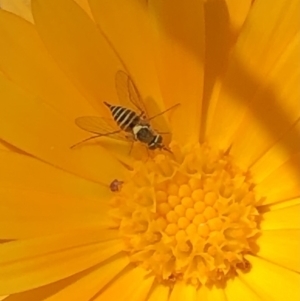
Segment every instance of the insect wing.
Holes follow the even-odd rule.
[[[116,88],[120,102],[120,104],[124,106],[125,107],[133,108],[135,111],[138,110],[137,114],[138,113],[142,113],[147,116],[147,111],[145,106],[140,95],[140,94],[133,81],[128,74],[123,71],[119,70],[116,74],[115,80]]]
[[[93,116],[83,116],[75,119],[75,124],[81,129],[91,133],[98,134],[99,134],[99,137],[104,136],[110,136],[110,137],[122,140],[128,141],[128,139],[120,129],[115,126],[114,125],[112,121],[101,117]]]

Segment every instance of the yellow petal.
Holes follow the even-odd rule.
[[[128,265],[128,258],[125,256],[119,256],[119,258],[113,260],[82,277],[79,280],[64,288],[60,291],[46,299],[45,301],[64,301],[68,300],[77,301],[90,300],[96,295],[108,284],[116,277],[121,274],[122,270]]]
[[[32,23],[33,23],[33,17],[31,11],[31,1],[29,0],[0,0],[0,7],[5,10],[13,13],[23,18]],[[89,15],[92,19],[92,16],[90,8],[88,2],[88,0],[73,0]]]
[[[29,301],[45,300],[48,298],[47,297],[51,296],[55,293],[64,290],[67,286],[72,285],[72,284],[88,274],[91,270],[96,269],[93,267],[91,268],[86,270],[82,272],[76,274],[70,277],[55,282],[50,284],[33,289],[11,295],[7,301],[16,301],[31,300]]]
[[[236,41],[236,37],[240,30],[250,9],[252,0],[241,1],[237,0],[228,0],[226,1],[204,1],[205,30],[205,72],[203,92],[202,107],[201,140],[205,140],[205,135],[207,124],[207,111],[210,107],[210,111],[217,102],[217,97],[221,79],[223,76],[227,66],[229,54],[233,46]]]
[[[196,301],[196,288],[193,286],[185,284],[187,283],[181,282],[176,282],[172,291],[170,297],[169,301],[187,300],[192,301]]]
[[[72,276],[38,288],[15,294],[11,295],[7,301],[22,301],[26,300],[35,301],[41,300],[45,301],[62,300],[68,300],[67,296],[73,296],[72,300],[76,300],[80,301],[89,299],[83,297],[93,296],[110,281],[120,273],[128,263],[128,260],[126,256],[119,254],[111,261],[107,261],[108,265],[104,264],[99,264],[83,271]]]
[[[246,19],[250,9],[253,1],[251,0],[246,0],[242,1],[238,0],[226,0],[227,7],[229,18],[231,30],[232,30],[234,34],[238,34],[242,27]]]
[[[108,188],[82,179],[52,167],[31,157],[12,152],[0,151],[0,159],[2,171],[0,175],[0,196],[1,200],[0,221],[0,237],[3,239],[13,239],[47,235],[81,227],[87,225],[98,225],[100,229],[111,224],[108,214],[109,208],[108,201],[111,197],[111,193]]]
[[[197,296],[196,301],[227,301],[227,300],[224,289],[219,287],[213,286],[209,288],[205,286],[201,286],[197,292]]]
[[[161,285],[158,285],[154,286],[153,290],[149,297],[148,301],[158,301],[156,300],[163,301],[169,301],[170,288],[167,286]]]
[[[264,230],[269,230],[292,229],[300,229],[300,221],[299,217],[300,209],[300,199],[298,199],[298,204],[296,205],[291,206],[275,210],[274,211],[271,205],[270,207],[270,211],[264,213],[263,216],[263,221],[261,224],[261,229]]]
[[[13,13],[20,16],[21,17],[32,23],[33,23],[33,19],[31,11],[30,2],[30,0],[1,0],[0,3],[0,7],[5,10]]]
[[[122,245],[119,240],[114,238],[117,236],[116,231],[101,231],[96,226],[84,229],[79,229],[72,232],[63,233],[51,236],[32,239],[9,242],[1,245],[0,252],[0,293],[2,295],[15,293],[31,289],[51,283],[70,276],[76,273],[80,272],[105,260],[120,252]]]
[[[300,152],[300,139],[296,138],[298,137],[300,132],[300,118],[283,136],[278,142],[263,155],[263,157],[258,160],[251,168],[251,172],[256,180],[254,181],[260,182],[282,165],[290,159],[291,155]]]
[[[263,75],[267,73],[274,65],[281,56],[282,53],[299,32],[299,25],[298,10],[300,7],[299,1],[293,0],[287,2],[284,0],[277,0],[273,4],[271,10],[269,3],[262,1],[255,1],[253,5],[250,13],[244,26],[243,33],[240,39],[238,48],[250,59],[251,66],[256,67],[262,67],[257,70],[258,74]],[[264,32],[261,31],[261,24],[264,24]]]
[[[72,122],[77,117],[81,115],[95,115],[96,113],[65,75],[58,67],[56,63],[51,57],[37,33],[35,27],[24,20],[6,12],[0,10],[0,67],[8,78],[32,94],[41,98],[48,104],[62,114]]]
[[[62,196],[52,195],[47,193],[37,192],[34,190],[21,189],[7,186],[4,189],[0,187],[1,205],[5,208],[1,209],[0,231],[1,239],[21,239],[53,234],[62,231],[72,230],[80,227],[84,227],[90,225],[97,225],[99,229],[108,228],[111,223],[106,213],[110,210],[105,206],[96,204],[105,201],[100,197],[97,199],[91,200],[87,198],[79,199]]]
[[[267,177],[257,184],[255,188],[258,197],[264,198],[264,204],[270,204],[299,197],[300,195],[300,179],[299,175],[300,159],[300,153],[298,153],[290,158],[290,159],[278,168]]]
[[[32,0],[32,10],[37,30],[49,51],[59,65],[79,90],[93,106],[101,112],[107,112],[106,108],[104,108],[103,101],[108,101],[113,103],[117,102],[114,80],[116,72],[122,66],[112,50],[93,22],[78,5],[71,0]]]
[[[123,166],[106,151],[104,149],[93,146],[83,148],[79,150],[69,148],[74,142],[80,140],[80,137],[77,129],[73,123],[64,120],[64,116],[60,116],[55,110],[39,100],[31,96],[6,79],[0,77],[0,86],[3,99],[0,112],[0,137],[11,144],[53,165],[78,175],[84,178],[109,185],[113,179],[120,177],[125,170]]]
[[[151,292],[152,287],[155,282],[155,277],[143,277],[139,283],[136,283],[136,286],[133,292],[129,294],[124,296],[124,298],[117,297],[120,300],[128,301],[126,300],[135,301],[148,301],[148,297]]]
[[[264,230],[259,238],[258,237],[257,243],[259,246],[258,256],[283,267],[285,267],[293,271],[300,272],[300,239],[299,241],[300,233],[300,229],[294,230],[288,229],[283,230]],[[299,220],[299,212],[300,214],[299,207],[297,212]]]
[[[204,4],[205,32],[205,59],[204,70],[205,74],[204,79],[202,105],[201,136],[201,140],[205,139],[204,134],[205,136],[207,117],[207,112],[208,108],[213,106],[213,101],[215,104],[216,98],[212,93],[216,94],[217,87],[220,83],[220,79],[226,69],[228,61],[229,52],[232,47],[232,41],[230,29],[228,12],[225,1],[206,1]]]
[[[9,144],[8,144],[4,141],[0,139],[0,150],[3,151],[10,151]]]
[[[284,300],[295,301],[299,300],[300,296],[299,284],[300,282],[300,275],[294,272],[280,266],[254,256],[249,256],[248,259],[252,264],[252,268],[249,273],[239,275],[243,282],[248,286],[263,300],[281,301]]]
[[[274,211],[277,210],[285,209],[289,207],[299,205],[300,203],[300,197],[296,198],[293,198],[288,200],[284,200],[281,202],[276,203],[269,205],[259,207],[262,209],[262,212]],[[263,213],[265,214],[267,213]]]
[[[139,267],[130,266],[122,272],[119,277],[114,279],[106,289],[100,293],[98,295],[94,300],[97,301],[117,300],[123,301],[127,300],[131,300],[131,296],[135,294],[135,293],[139,287],[144,285],[150,289],[150,287],[154,280],[151,276],[147,277],[147,271]],[[141,301],[144,299],[140,299]]]
[[[74,0],[87,14],[91,19],[93,19],[92,12],[91,13],[91,8],[90,8],[88,0]]]
[[[50,194],[77,198],[77,199],[84,198],[91,200],[94,198],[101,197],[104,199],[109,198],[111,194],[108,188],[72,175],[55,168],[30,156],[26,156],[12,152],[0,152],[1,169],[0,178],[0,182],[8,184],[10,183],[18,188],[26,188],[34,190],[34,189],[38,192],[45,192]]]
[[[279,60],[282,54],[293,40],[299,31],[298,12],[300,8],[300,2],[296,0],[289,1],[279,0],[272,4],[272,10],[267,2],[263,1],[255,1],[233,52],[233,56],[229,63],[228,70],[226,75],[219,95],[217,104],[208,109],[208,129],[205,135],[210,138],[212,142],[222,148],[228,148],[234,141],[234,136],[246,113],[248,108],[252,102],[253,98],[260,91],[261,85],[265,84],[269,74]],[[254,105],[250,108],[250,113],[255,116],[256,112],[260,107],[261,103],[254,101]],[[274,102],[269,103],[271,98],[267,98],[268,103],[264,100],[263,106],[269,104],[272,109],[274,106]],[[257,115],[257,118],[263,123],[265,115]],[[263,32],[261,31],[262,23],[264,28]],[[280,119],[284,112],[281,112]]]
[[[190,142],[198,142],[199,138],[201,118],[201,105],[203,81],[204,49],[204,24],[203,5],[202,1],[192,0],[187,1],[171,0],[162,1],[152,0],[148,4],[156,37],[156,64],[162,95],[167,107],[180,102],[181,106],[174,113],[174,117],[171,121],[175,140],[185,143]]]
[[[95,0],[89,0],[96,22],[104,33],[107,38],[133,78],[142,96],[145,98],[151,97],[162,106],[162,101],[155,67],[153,37],[149,23],[148,10],[145,2],[137,1],[117,0],[113,1]]]
[[[1,139],[0,140],[0,150],[5,151],[13,152],[24,155],[28,156],[26,155],[29,155],[20,149],[12,145]]]
[[[252,112],[245,117],[240,126],[234,139],[234,142],[231,149],[231,153],[236,159],[239,164],[246,167],[251,165],[262,157],[270,147],[276,143],[283,143],[277,141],[284,136],[288,130],[288,135],[294,134],[293,141],[300,141],[300,131],[291,133],[290,128],[295,122],[300,119],[300,91],[299,87],[300,77],[300,63],[298,59],[300,51],[300,34],[298,34],[290,43],[283,52],[281,57],[268,74],[268,79],[253,98],[250,110]],[[292,154],[296,147],[288,145],[281,146],[287,154]],[[300,146],[297,151],[300,152]]]
[[[225,292],[227,300],[234,301],[241,301],[239,300],[248,301],[262,301],[262,300],[249,286],[238,277],[236,277],[233,279],[228,281],[225,288]]]

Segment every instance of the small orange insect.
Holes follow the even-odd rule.
[[[111,191],[113,192],[117,192],[121,190],[122,186],[122,184],[125,182],[121,181],[120,181],[116,179],[112,181],[109,186]]]

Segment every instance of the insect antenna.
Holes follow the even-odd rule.
[[[149,121],[159,116],[164,114],[169,111],[175,108],[181,104],[179,103],[176,104],[161,112],[147,119],[147,121]]]

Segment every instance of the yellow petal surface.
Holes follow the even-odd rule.
[[[151,295],[151,290],[155,282],[155,278],[150,276],[143,278],[139,284],[138,282],[133,292],[128,294],[121,298],[119,295],[118,299],[126,301],[128,300],[135,301],[148,301],[148,297],[150,293]]]
[[[75,274],[104,261],[120,251],[122,245],[119,240],[114,238],[117,236],[116,231],[101,231],[96,226],[84,229],[79,229],[73,232],[61,233],[56,235],[26,240],[14,241],[1,245],[0,252],[0,295],[11,294],[31,289],[51,283]]]
[[[163,301],[167,301],[169,300],[170,288],[167,286],[160,285],[156,285],[150,295],[148,300],[151,301],[158,301],[156,300]]]
[[[132,0],[129,1],[125,0],[107,1],[103,0],[89,0],[96,21],[99,26],[107,38],[133,78],[143,97],[146,98],[151,97],[162,106],[162,100],[155,67],[153,37],[149,23],[148,10],[145,2]]]
[[[228,70],[219,94],[217,104],[208,109],[208,128],[205,136],[210,138],[212,142],[222,148],[226,148],[230,146],[234,140],[234,136],[244,117],[250,104],[262,85],[266,84],[266,79],[286,49],[293,40],[299,31],[299,27],[298,14],[300,2],[296,0],[287,2],[284,0],[278,0],[272,4],[272,10],[268,2],[262,1],[255,1],[246,21],[238,41],[234,49],[232,58],[229,63]],[[255,116],[256,110],[260,113],[261,102],[254,102],[249,112]],[[263,103],[264,107],[271,100],[268,97]],[[261,118],[265,116],[257,114],[256,118]],[[270,107],[274,108],[274,103],[270,103]],[[263,25],[264,31],[261,30]],[[264,122],[263,118],[260,122]]]
[[[296,153],[300,151],[300,139],[297,139],[297,135],[299,135],[300,131],[300,118],[283,136],[278,142],[263,155],[263,157],[258,160],[251,168],[251,172],[255,178],[256,182],[260,182],[273,172],[275,170],[290,159],[291,155]]]
[[[233,279],[228,281],[225,288],[225,292],[227,300],[234,301],[241,301],[239,300],[248,301],[262,301],[262,299],[245,283],[238,277],[236,277]]]
[[[2,140],[0,140],[0,150],[3,151],[10,151],[9,144],[8,144]]]
[[[298,60],[300,51],[300,32],[290,43],[283,52],[281,56],[268,75],[268,80],[253,98],[251,113],[247,115],[241,124],[235,137],[231,152],[241,166],[248,166],[259,160],[271,146],[277,143],[283,143],[285,134],[289,135],[294,134],[293,141],[300,141],[300,131],[291,132],[290,128],[295,122],[300,119],[300,90],[299,86],[300,78],[300,61]],[[295,147],[283,144],[281,148],[286,149],[286,153],[293,154]],[[300,146],[297,151],[300,152]],[[280,142],[277,141],[281,138]]]
[[[287,200],[281,201],[283,202],[275,203],[270,205],[262,206],[261,208],[262,210],[267,209],[266,211],[272,210],[270,211],[272,211],[284,209],[292,206],[296,206],[300,204],[300,197],[296,198],[294,198]]]
[[[27,238],[52,234],[62,231],[70,230],[89,225],[97,225],[99,229],[108,228],[111,223],[107,214],[108,210],[107,206],[103,205],[101,197],[93,200],[87,198],[77,199],[64,196],[59,196],[55,194],[44,193],[24,188],[17,188],[11,184],[0,188],[1,203],[0,224],[1,228],[0,233],[2,239],[14,239]]]
[[[263,259],[256,257],[249,256],[248,259],[252,265],[252,270],[248,273],[239,275],[243,282],[248,286],[263,300],[281,301],[284,300],[295,301],[299,300],[300,296],[299,284],[300,282],[300,276],[298,273],[294,272],[275,264],[269,262]]]
[[[93,18],[90,6],[89,5],[88,0],[74,0],[87,14],[92,20]]]
[[[202,106],[201,135],[201,141],[205,139],[205,133],[207,125],[207,109],[215,105],[216,97],[213,97],[213,93],[216,93],[216,87],[220,85],[221,78],[225,71],[228,61],[229,52],[233,45],[233,40],[231,36],[231,31],[228,12],[225,1],[206,1],[204,4],[205,32],[205,53],[204,70],[205,74],[204,79]]]
[[[128,262],[126,258],[120,254],[113,257],[113,260],[108,261],[108,267],[105,263],[97,265],[76,274],[70,277],[57,281],[53,283],[23,292],[11,295],[7,301],[19,301],[28,300],[32,301],[59,300],[69,300],[68,296],[73,297],[72,300],[87,300],[92,297],[124,268]]]
[[[151,19],[156,39],[156,64],[162,95],[167,107],[180,102],[181,106],[174,113],[174,117],[171,122],[175,140],[183,143],[192,142],[198,142],[199,138],[201,119],[201,105],[203,82],[204,60],[204,20],[203,5],[202,1],[192,0],[187,1],[171,0],[162,1],[152,0],[148,2]]]
[[[240,30],[248,14],[252,0],[241,1],[237,0],[228,0],[226,1],[205,1],[204,4],[205,30],[205,74],[204,81],[202,105],[201,140],[205,140],[205,135],[207,124],[207,113],[208,108],[212,109],[216,105],[219,86],[227,65],[230,51],[236,41],[236,37]]]
[[[89,104],[78,91],[66,76],[58,67],[56,63],[51,57],[37,33],[35,27],[24,20],[4,11],[0,11],[0,67],[8,78],[32,94],[41,98],[48,104],[64,115],[68,119],[73,122],[75,118],[81,115],[95,115],[96,113]]]
[[[299,21],[297,12],[300,7],[299,1],[293,0],[287,2],[283,0],[277,0],[273,4],[271,10],[269,3],[262,1],[254,1],[249,17],[246,22],[241,37],[238,48],[241,47],[246,55],[250,60],[251,65],[256,67],[260,66],[258,73],[262,75],[269,71],[274,65],[285,49],[299,32]],[[261,31],[261,24],[264,24],[264,32]],[[256,40],[256,43],[252,43]]]
[[[300,229],[286,229],[282,230],[264,230],[259,238],[258,237],[257,244],[259,245],[259,249],[258,256],[259,256],[267,260],[284,267],[297,272],[300,272]],[[298,208],[298,220],[300,212]]]
[[[0,0],[0,8],[11,12],[23,18],[32,23],[33,23],[33,18],[31,10],[31,1],[29,0]],[[92,19],[92,16],[90,8],[88,2],[88,0],[73,0],[89,15]]]
[[[62,289],[62,290],[46,299],[44,301],[60,301],[71,300],[75,301],[90,300],[96,295],[108,284],[116,277],[117,277],[128,264],[128,260],[126,256],[119,256],[118,258],[108,262],[107,264],[98,268],[94,271],[83,277],[77,281],[66,287]]]
[[[110,47],[105,39],[100,33],[93,22],[78,5],[71,0],[32,0],[32,10],[37,30],[49,51],[54,58],[70,79],[93,106],[101,112],[107,112],[106,107],[104,111],[103,101],[108,101],[113,103],[117,102],[114,81],[116,71],[121,68],[121,64]]]
[[[170,297],[169,301],[178,301],[183,300],[196,301],[196,288],[193,286],[185,284],[187,283],[181,282],[176,282],[172,291]]]
[[[13,13],[20,16],[30,22],[33,22],[33,19],[31,11],[30,2],[32,1],[28,0],[0,0],[0,8]]]
[[[99,292],[98,296],[93,300],[98,301],[106,301],[111,299],[121,300],[119,301],[131,300],[131,296],[132,296],[139,291],[139,287],[143,288],[145,286],[148,292],[151,286],[154,279],[155,278],[147,276],[147,271],[139,267],[130,266],[121,274],[111,282],[109,286],[104,290]],[[141,301],[144,299],[140,299]]]
[[[264,204],[270,204],[299,197],[300,195],[300,179],[299,175],[300,157],[300,153],[298,153],[290,158],[290,159],[278,168],[262,181],[256,185],[255,189],[258,197],[265,198]]]
[[[9,296],[9,298],[5,301],[21,301],[26,300],[35,301],[44,300],[48,297],[53,295],[62,290],[66,287],[72,284],[88,274],[96,268],[94,267],[91,268],[86,270],[82,272],[76,274],[72,276],[55,282],[50,284],[33,289],[18,293]]]
[[[252,0],[246,0],[242,1],[236,0],[226,0],[227,7],[229,18],[231,30],[236,34],[240,31],[251,8]]]
[[[291,206],[285,207],[275,210],[270,205],[270,211],[264,213],[263,216],[263,221],[261,224],[261,229],[264,230],[269,230],[292,229],[300,229],[300,221],[299,217],[300,209],[300,198],[298,198],[298,204]]]
[[[29,155],[27,154],[21,150],[12,145],[1,139],[0,140],[0,151],[7,151],[14,152],[25,155]],[[0,76],[4,76],[4,75],[0,70]]]
[[[31,157],[18,154],[19,153],[0,151],[0,159],[2,170],[0,177],[0,196],[1,200],[0,209],[0,237],[3,239],[9,239],[26,238],[47,235],[92,224],[96,224],[101,228],[108,227],[111,223],[108,213],[109,209],[108,201],[111,197],[111,193],[108,188],[82,179],[55,168]]]
[[[81,178],[65,172],[51,166],[32,157],[12,152],[0,152],[1,169],[2,171],[0,175],[0,182],[4,184],[10,184],[15,185],[16,188],[26,188],[63,197],[66,196],[81,199],[88,198],[86,199],[100,198],[107,199],[111,197],[111,193],[108,188],[93,182],[85,180]]]
[[[1,139],[0,140],[0,150],[2,150],[16,153],[28,156],[30,155],[20,149],[12,145]]]
[[[53,165],[85,178],[108,185],[115,178],[122,175],[122,171],[125,171],[123,166],[106,151],[102,148],[93,146],[83,148],[79,150],[69,148],[74,142],[80,140],[80,135],[73,123],[67,121],[51,107],[25,92],[6,79],[0,77],[0,84],[2,96],[5,101],[1,102],[0,119],[0,137],[11,144]]]
[[[227,301],[227,300],[224,289],[223,288],[219,288],[215,286],[209,288],[205,286],[202,286],[197,292],[197,294],[196,301]]]

